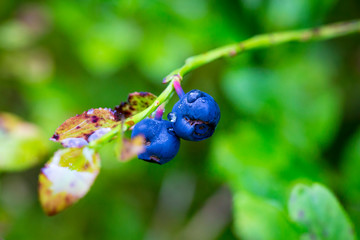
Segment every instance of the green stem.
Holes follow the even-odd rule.
[[[89,143],[89,147],[92,148],[98,149],[102,147],[102,145],[110,141],[119,134],[120,131],[126,131],[132,126],[148,116],[149,115],[161,104],[167,101],[172,96],[174,89],[173,90],[172,80],[165,89],[149,107],[143,111],[137,114],[126,119],[125,118],[124,124],[121,124],[116,127],[106,134],[100,138],[96,140]],[[175,77],[174,80],[176,79]]]
[[[188,58],[183,66],[173,71],[165,78],[163,82],[168,84],[164,91],[158,97],[153,104],[143,111],[125,120],[124,124],[118,126],[102,137],[95,141],[89,143],[89,147],[96,148],[100,148],[105,143],[117,136],[120,130],[125,131],[149,115],[161,104],[170,99],[174,91],[173,84],[175,80],[181,80],[189,72],[206,64],[223,57],[231,57],[248,50],[270,47],[272,46],[290,42],[303,42],[330,39],[355,33],[360,33],[360,20],[355,20],[353,21],[337,23],[316,28],[301,30],[283,32],[257,35],[244,41],[237,43],[223,46],[201,54]]]
[[[188,58],[183,66],[173,71],[165,78],[164,83],[169,82],[174,75],[178,75],[182,77],[192,70],[218,59],[229,56],[232,57],[238,54],[249,50],[270,47],[272,46],[290,42],[303,42],[319,40],[324,40],[338,37],[358,32],[360,32],[360,20],[356,20],[349,22],[342,22],[324,26],[323,27],[301,30],[283,32],[266,34],[257,35],[244,41],[237,43],[223,46],[201,54]]]

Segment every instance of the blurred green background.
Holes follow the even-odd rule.
[[[245,53],[236,57],[217,61],[194,71],[185,78],[183,90],[200,89],[212,95],[220,105],[222,116],[214,137],[197,143],[182,141],[178,156],[168,164],[160,166],[138,160],[122,163],[116,160],[112,144],[101,150],[102,169],[90,192],[74,206],[54,217],[46,217],[39,204],[37,193],[37,178],[41,167],[61,145],[47,141],[64,120],[91,108],[113,107],[126,99],[129,92],[146,91],[158,94],[166,87],[160,83],[162,78],[182,64],[185,58],[219,46],[243,40],[256,34],[319,26],[328,23],[360,18],[360,2],[356,0],[298,0],[292,1],[270,0],[153,0],[111,0],[43,1],[1,0],[0,5],[0,112],[11,113],[33,124],[31,147],[23,145],[21,131],[11,139],[0,131],[0,167],[5,162],[31,158],[32,162],[20,169],[0,169],[0,236],[7,240],[18,239],[201,239],[277,239],[265,234],[271,228],[287,233],[285,223],[267,217],[275,208],[285,212],[291,188],[295,183],[316,181],[328,186],[336,195],[355,224],[355,229],[360,229],[360,57],[360,34],[323,42],[305,43],[293,43]],[[167,113],[176,100],[175,96],[167,107]]]

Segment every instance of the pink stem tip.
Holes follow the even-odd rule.
[[[180,99],[185,95],[185,94],[182,88],[179,80],[177,78],[173,83],[174,88],[176,92]]]
[[[162,104],[157,108],[154,119],[157,120],[161,120],[164,112],[165,111],[165,107],[164,104]]]

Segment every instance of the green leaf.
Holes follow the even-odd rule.
[[[44,210],[47,215],[55,215],[75,203],[87,193],[92,185],[98,174],[100,169],[100,159],[97,153],[93,149],[86,148],[69,148],[58,150],[53,157],[41,170],[39,177],[39,195],[41,204]]]
[[[211,155],[213,158],[213,163],[216,171],[215,175],[218,176],[220,175],[222,180],[226,180],[231,187],[233,191],[245,190],[259,196],[272,199],[281,202],[285,205],[286,196],[285,195],[284,183],[279,178],[266,168],[260,165],[255,166],[247,165],[242,158],[236,156],[236,154],[230,143],[221,138],[218,137],[215,143],[216,147],[213,148],[213,152]]]
[[[244,191],[236,193],[234,200],[235,233],[242,239],[261,240],[278,240],[285,239],[283,240],[299,239],[296,227],[291,224],[284,210],[271,202],[254,196]]]
[[[111,109],[103,108],[96,109],[91,109],[81,114],[74,117],[68,119],[56,129],[55,133],[50,140],[56,141],[63,142],[63,140],[71,138],[80,138],[88,141],[89,137],[97,130],[104,128],[113,128],[117,126],[120,122],[116,118],[113,111]]]
[[[48,151],[48,147],[43,136],[43,134],[39,128],[33,124],[23,121],[16,116],[8,113],[0,113],[0,171],[19,171],[33,166],[38,163],[47,152]]]
[[[360,168],[360,152],[359,148],[360,144],[360,129],[358,129],[353,138],[347,143],[344,154],[343,153],[341,164],[341,187],[342,195],[349,209],[356,209],[359,204],[360,200],[360,180],[359,176]],[[359,228],[360,224],[360,211],[350,211],[349,213],[353,220],[356,227]]]
[[[119,17],[114,13],[118,11],[113,5],[110,12],[105,9],[111,5],[98,3],[92,6],[106,10],[99,13],[94,17],[92,8],[88,3],[80,2],[65,3],[58,1],[51,4],[53,7],[52,11],[54,20],[57,24],[58,30],[64,32],[73,46],[76,54],[87,70],[92,74],[104,77],[112,75],[130,61],[131,57],[136,56],[131,54],[138,46],[142,40],[142,33],[137,22],[130,19],[124,18],[124,16]],[[122,3],[122,10],[126,9]]]
[[[317,177],[319,168],[316,161],[309,161],[309,159],[314,159],[314,156],[309,156],[287,142],[279,132],[278,128],[271,125],[242,121],[237,121],[233,126],[230,134],[225,132],[217,132],[212,142],[211,155],[213,166],[216,172],[214,176],[222,176],[221,180],[226,179],[233,190],[246,190],[253,194],[281,202],[285,207],[287,200],[287,190],[290,182],[298,178],[308,178],[313,179]]]
[[[262,117],[268,115],[275,115],[279,108],[279,103],[276,98],[279,94],[279,88],[276,79],[277,76],[271,71],[260,68],[241,68],[241,70],[237,69],[226,73],[222,82],[223,91],[227,93],[226,96],[230,101],[230,102],[236,109],[245,114],[252,115],[261,115]]]
[[[80,36],[81,40],[77,44],[77,52],[80,59],[88,70],[93,74],[106,76],[114,73],[126,64],[128,60],[127,55],[131,54],[132,49],[137,46],[140,41],[140,33],[138,25],[134,22],[118,19],[120,18],[109,18],[106,20],[97,20],[96,24],[91,25],[87,32]]]
[[[154,94],[147,92],[133,92],[135,93],[130,93],[128,97],[127,102],[123,102],[119,105],[115,107],[115,113],[118,119],[122,120],[121,119],[130,117],[144,110],[148,107],[155,101],[156,97]]]
[[[35,41],[37,37],[36,34],[32,33],[30,28],[27,28],[27,26],[19,21],[16,21],[12,20],[14,21],[9,21],[1,24],[0,27],[0,49],[13,50],[15,50],[27,47]]]
[[[360,180],[359,176],[360,168],[360,153],[359,149],[360,143],[360,129],[358,129],[354,137],[350,141],[347,145],[344,153],[341,167],[342,173],[342,180],[344,195],[346,198],[346,200],[356,202],[360,201]]]
[[[333,77],[333,70],[335,65],[327,54],[319,53],[313,54],[314,50],[310,49],[305,53],[294,53],[287,57],[286,61],[277,63],[273,69],[255,68],[249,67],[237,68],[225,74],[222,83],[222,88],[231,105],[241,113],[255,118],[261,122],[266,122],[270,124],[279,126],[279,130],[284,136],[288,142],[303,149],[302,152],[316,151],[330,143],[335,133],[340,121],[341,111],[341,104],[339,92],[329,80]]]
[[[290,218],[301,226],[304,230],[302,237],[302,239],[331,239],[336,240],[343,239],[341,240],[355,239],[355,230],[347,215],[334,195],[325,187],[319,184],[314,184],[311,186],[307,186],[303,184],[298,184],[293,188],[288,208]]]

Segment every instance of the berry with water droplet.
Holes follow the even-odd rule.
[[[146,118],[135,125],[131,135],[132,139],[136,136],[141,135],[145,138],[145,151],[139,154],[138,153],[138,158],[147,161],[155,163],[162,164],[166,163],[175,157],[179,149],[180,145],[180,139],[176,135],[173,130],[173,126],[171,122],[165,120],[159,119],[154,119]]]
[[[175,132],[177,136],[186,140],[195,141],[199,141],[208,138],[212,136],[218,123],[220,119],[220,110],[218,105],[212,97],[208,94],[199,90],[195,89],[183,95],[179,95],[180,99],[174,106],[171,113],[168,116],[169,120],[173,120],[173,116],[176,116],[173,126]]]

